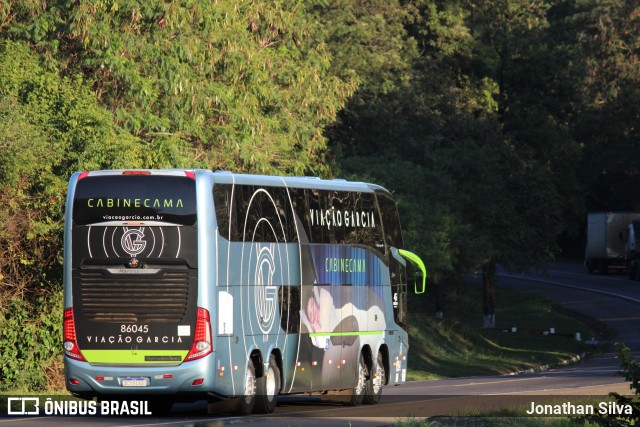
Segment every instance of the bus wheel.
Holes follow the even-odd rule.
[[[275,410],[280,389],[280,371],[274,355],[272,354],[269,360],[269,365],[266,374],[257,380],[257,389],[255,407],[255,412],[260,413],[270,413]]]
[[[253,362],[250,358],[249,360],[245,376],[245,395],[239,398],[239,404],[236,412],[240,415],[250,415],[253,411],[256,400],[257,382]]]
[[[359,406],[363,401],[365,394],[368,372],[367,367],[365,363],[363,354],[361,352],[359,359],[359,364],[357,374],[357,382],[355,386],[351,391],[350,399],[344,405],[351,406]]]
[[[377,358],[374,375],[366,382],[365,395],[363,400],[365,404],[377,404],[381,398],[383,385],[386,383],[386,372],[382,355],[379,351]]]

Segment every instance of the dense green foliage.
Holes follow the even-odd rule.
[[[40,3],[13,6],[18,16],[7,32],[11,36],[29,41],[52,62],[62,64],[69,73],[80,73],[89,79],[97,98],[114,113],[116,123],[148,144],[149,150],[172,155],[160,164],[167,166],[186,165],[272,173],[325,172],[323,126],[330,122],[351,91],[351,87],[327,72],[331,58],[311,36],[315,29],[294,2],[276,2],[194,1],[179,3],[126,1],[76,2],[61,1],[50,7]]]
[[[9,299],[0,314],[0,321],[2,325],[2,334],[0,338],[0,362],[0,376],[3,380],[0,390],[10,387],[18,387],[21,391],[50,390],[61,388],[64,383],[59,371],[62,366],[62,355],[60,350],[62,331],[62,292],[56,292],[34,303],[17,298]]]
[[[365,52],[383,54],[390,49],[390,40],[398,40],[396,50],[405,53],[398,57],[396,79],[391,81],[383,68],[378,74],[366,70],[362,83],[328,133],[344,173],[366,177],[394,189],[398,198],[409,244],[426,256],[435,280],[441,283],[475,268],[483,268],[485,281],[485,326],[494,326],[496,264],[518,270],[543,261],[559,253],[558,236],[562,233],[579,240],[586,209],[638,209],[632,189],[638,177],[636,155],[638,105],[637,92],[639,35],[633,30],[640,8],[633,2],[515,0],[455,1],[416,0],[387,3],[386,9],[371,8],[390,25],[379,27],[383,34],[367,32],[353,37],[360,15],[353,13],[346,16],[320,11],[318,19],[334,18],[329,27],[337,29],[329,47],[336,56],[357,41]],[[393,24],[398,17],[406,22],[398,34]],[[375,18],[361,17],[365,24]]]
[[[93,92],[84,83],[80,76],[73,78],[63,77],[57,69],[45,67],[28,47],[19,43],[4,41],[0,46],[0,246],[0,296],[3,302],[0,309],[0,383],[4,386],[19,384],[29,388],[48,386],[46,366],[60,359],[62,309],[61,298],[62,223],[68,176],[76,170],[115,167],[141,167],[149,164],[149,154],[142,150],[136,139],[114,123],[113,115],[98,103]]]
[[[485,271],[484,315],[487,327],[495,321],[494,273],[497,263],[518,270],[558,254],[558,235],[578,240],[586,210],[640,210],[640,202],[631,196],[640,180],[640,150],[636,149],[640,111],[640,6],[632,0],[414,0],[214,1],[60,0],[49,2],[0,0],[0,299],[0,384],[46,385],[41,368],[53,360],[60,339],[55,335],[53,347],[41,334],[28,339],[17,355],[5,349],[21,323],[28,329],[51,321],[22,314],[45,312],[59,319],[61,307],[55,302],[61,286],[61,243],[66,181],[75,170],[126,167],[199,167],[257,173],[337,175],[381,183],[394,192],[399,202],[406,244],[426,259],[433,283],[444,285],[475,268]],[[18,379],[17,370],[30,370],[30,380]],[[31,359],[25,356],[33,346],[42,347]]]
[[[22,358],[39,339],[19,340],[9,332],[24,321],[21,313],[52,312],[60,318],[60,304],[50,305],[49,295],[61,290],[62,223],[67,179],[74,170],[149,167],[206,167],[248,172],[295,174],[328,172],[324,126],[332,121],[355,86],[329,72],[330,56],[313,36],[315,28],[296,3],[252,3],[193,1],[178,5],[161,2],[22,2],[0,1],[0,255],[0,299],[11,302],[0,306],[2,336],[19,346],[19,359],[14,352],[0,351],[0,384],[19,384],[17,373],[21,368],[31,370],[34,377],[45,372]],[[38,364],[52,355],[35,353]],[[56,345],[60,349],[59,333],[50,330]],[[45,384],[43,377],[29,385]]]

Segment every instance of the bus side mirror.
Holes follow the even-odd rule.
[[[426,284],[427,272],[424,264],[422,260],[416,254],[402,249],[398,249],[398,253],[404,258],[411,262],[417,269],[414,279],[415,279],[414,284],[415,293],[420,294],[424,293],[426,289]]]
[[[426,278],[424,274],[420,271],[416,271],[414,275],[414,285],[415,293],[417,294],[421,294],[425,292],[426,288]],[[419,292],[418,289],[419,285],[421,289]]]

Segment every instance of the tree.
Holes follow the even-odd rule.
[[[500,201],[491,208],[472,211],[480,222],[489,225],[485,229],[493,247],[485,253],[492,254],[483,267],[485,327],[494,327],[494,278],[497,264],[516,269],[528,267],[549,258],[558,250],[556,243],[559,234],[567,226],[565,218],[572,216],[577,202],[578,187],[574,174],[579,151],[577,145],[571,138],[566,124],[565,99],[561,96],[554,96],[554,90],[570,80],[553,66],[563,61],[564,50],[556,49],[549,20],[550,4],[545,1],[521,1],[499,0],[495,1],[469,2],[472,12],[470,24],[475,30],[477,58],[472,68],[474,73],[495,82],[497,107],[495,119],[499,124],[500,157],[502,161],[501,180],[503,184],[494,188]]]
[[[60,374],[48,372],[61,367],[60,359],[62,314],[61,296],[62,270],[62,233],[67,177],[75,170],[112,167],[143,167],[151,164],[151,158],[137,139],[115,125],[111,113],[98,105],[94,95],[79,76],[62,78],[57,69],[47,69],[26,44],[6,41],[0,42],[0,297],[4,303],[0,307],[0,378],[4,387],[16,384],[33,389],[47,388],[47,379]]]
[[[350,103],[328,134],[344,155],[340,163],[345,172],[367,177],[395,189],[403,218],[410,218],[405,227],[410,244],[424,251],[436,281],[443,281],[452,276],[458,277],[475,268],[483,269],[485,326],[495,326],[495,274],[498,263],[514,270],[527,267],[550,257],[556,250],[556,238],[565,225],[564,218],[573,214],[578,195],[574,168],[578,153],[577,146],[571,138],[566,121],[572,110],[559,89],[570,79],[570,74],[556,72],[564,51],[553,44],[557,30],[548,20],[550,4],[540,1],[464,1],[448,2],[425,0],[402,4],[409,11],[402,16],[404,27],[403,40],[410,40],[418,47],[419,55],[409,57],[405,72],[389,86],[369,70],[354,98],[363,93],[369,102],[358,104]],[[372,51],[385,52],[384,44],[371,42]]]
[[[585,153],[580,176],[588,189],[586,202],[589,210],[622,210],[635,211],[640,210],[640,203],[630,196],[640,184],[640,153],[637,148],[640,132],[636,124],[640,118],[640,35],[637,30],[640,23],[640,6],[637,1],[608,0],[581,2],[573,11],[572,24],[576,26],[576,48],[580,53],[585,72],[582,89],[584,107],[581,115],[575,123],[574,130],[577,139],[584,144]]]
[[[466,38],[465,34],[458,36],[447,24],[460,28],[459,9],[452,8],[459,15],[442,12],[426,21],[420,14],[420,5],[402,1],[384,2],[344,1],[337,5],[315,4],[312,11],[318,20],[322,19],[329,33],[328,48],[334,55],[333,68],[359,82],[358,89],[338,117],[338,122],[328,128],[327,133],[342,174],[357,179],[365,179],[385,185],[396,193],[404,224],[405,238],[410,246],[428,258],[431,281],[440,281],[451,271],[456,259],[451,241],[451,231],[460,226],[448,204],[435,201],[430,193],[441,181],[430,167],[429,146],[438,143],[442,124],[441,117],[434,105],[457,76],[449,77],[446,60],[420,61],[420,45],[417,37],[423,30],[433,34],[448,33],[439,44],[452,55],[457,55]],[[412,28],[420,28],[414,35]]]
[[[66,186],[70,173],[80,170],[120,168],[197,167],[280,174],[329,173],[323,127],[332,122],[356,84],[344,82],[330,71],[330,57],[315,34],[318,30],[296,2],[244,2],[199,0],[181,3],[157,1],[62,1],[52,2],[0,2],[0,232],[0,298],[8,302],[0,310],[0,367],[0,382],[7,385],[26,377],[24,384],[42,387],[44,367],[60,349],[59,336],[35,338],[14,349],[17,335],[37,329],[39,324],[61,325],[59,299],[61,284],[62,233]],[[29,317],[34,313],[46,313],[41,317]]]
[[[316,29],[295,2],[275,2],[195,1],[182,4],[159,1],[112,0],[101,2],[83,1],[73,2],[9,4],[2,9],[6,22],[0,29],[0,36],[22,39],[30,43],[65,73],[83,75],[92,86],[98,99],[115,115],[116,123],[138,138],[150,151],[164,153],[164,163],[157,159],[160,166],[195,166],[267,173],[328,173],[325,161],[326,142],[321,129],[333,120],[354,87],[329,73],[330,57],[313,33]]]

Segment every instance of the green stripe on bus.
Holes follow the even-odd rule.
[[[178,364],[182,362],[188,353],[188,350],[139,350],[135,351],[129,350],[82,350],[82,354],[89,363],[102,364],[161,364],[165,365],[170,364]]]
[[[376,335],[383,335],[385,331],[357,331],[359,332],[353,331],[355,332],[332,332],[322,333],[324,332],[316,333],[310,333],[309,336],[311,337],[334,336],[353,336]]]

